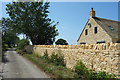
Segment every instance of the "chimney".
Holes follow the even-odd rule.
[[[94,12],[92,7],[90,13],[90,18],[95,17],[95,10]]]

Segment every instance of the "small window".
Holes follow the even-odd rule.
[[[118,40],[117,43],[120,43],[120,40]]]
[[[85,35],[88,35],[88,29],[85,30]]]
[[[91,24],[89,22],[88,26],[91,28]]]
[[[98,44],[103,43],[105,43],[105,41],[97,41],[96,43]]]
[[[110,26],[107,27],[113,31],[115,30]]]
[[[79,44],[86,44],[86,42],[82,42]]]
[[[94,28],[94,32],[96,35],[97,31],[97,27]]]

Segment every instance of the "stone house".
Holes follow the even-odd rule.
[[[78,45],[81,44],[87,44],[85,43],[89,44],[104,43],[111,43],[111,42],[115,43],[120,42],[120,22],[106,19],[100,18],[95,16],[95,11],[93,11],[93,7],[90,12],[90,17],[85,26],[77,41]]]

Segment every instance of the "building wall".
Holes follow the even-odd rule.
[[[94,69],[95,71],[99,71],[103,70],[109,73],[113,73],[117,75],[118,75],[119,79],[120,77],[120,62],[119,64],[120,58],[120,43],[117,43],[113,44],[95,44],[87,45],[89,44],[82,45],[84,44],[80,45],[38,45],[32,46],[33,50],[34,53],[39,55],[42,56],[43,56],[46,51],[47,51],[48,55],[50,56],[52,54],[57,54],[62,53],[64,56],[64,60],[66,64],[66,67],[69,68],[73,69],[76,64],[76,63],[78,60],[82,60],[82,61],[86,66],[89,69]],[[30,47],[26,47],[26,51],[30,51]]]
[[[106,43],[108,43],[112,42],[112,40],[110,36],[96,23],[93,18],[90,18],[88,22],[85,27],[85,28],[81,34],[81,35],[78,41],[78,45],[82,42],[86,42],[88,44],[96,44],[97,41],[104,41],[105,39]],[[94,27],[97,27],[97,31],[98,30],[96,35],[94,32]],[[88,29],[88,35],[85,35],[85,30]],[[88,26],[88,23],[91,23],[91,27]]]
[[[120,40],[117,38],[112,38],[112,42],[115,43],[116,43]]]

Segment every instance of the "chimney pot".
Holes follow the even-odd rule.
[[[93,8],[91,8],[91,11],[93,11]]]
[[[94,12],[92,7],[90,13],[90,18],[95,17],[95,10]]]

